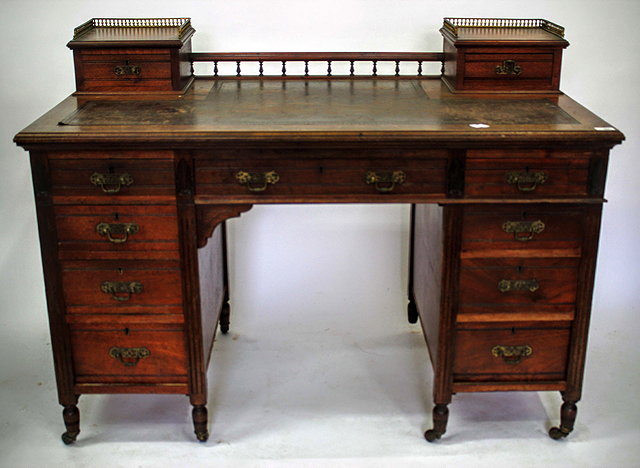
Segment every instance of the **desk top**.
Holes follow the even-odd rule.
[[[264,141],[284,140],[291,141],[394,141],[407,140],[427,142],[480,142],[496,144],[521,141],[580,142],[598,142],[606,147],[619,143],[624,139],[623,134],[565,95],[544,97],[531,95],[455,95],[436,79],[414,80],[202,80],[196,81],[186,94],[177,98],[164,96],[91,98],[70,97],[18,134],[14,139],[20,146],[35,147],[40,145],[105,143],[124,144],[199,145],[221,140]]]

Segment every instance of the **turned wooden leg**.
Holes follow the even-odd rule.
[[[197,405],[193,407],[192,414],[193,422],[196,436],[199,441],[204,442],[208,440],[209,434],[207,426],[208,426],[208,415],[206,407],[202,405]]]
[[[80,431],[80,415],[79,410],[76,405],[66,405],[63,410],[63,418],[66,428],[66,432],[62,434],[61,438],[63,442],[67,445],[73,443],[76,439]]]
[[[572,432],[577,414],[577,407],[574,401],[565,401],[561,407],[561,422],[559,427],[552,427],[549,431],[549,436],[553,439],[558,440],[566,437]]]
[[[222,334],[227,334],[229,330],[230,320],[230,305],[226,301],[222,308],[219,321],[220,325],[220,330]]]
[[[433,410],[433,429],[427,430],[424,435],[426,440],[430,442],[440,439],[442,435],[446,432],[446,427],[447,425],[449,412],[446,404],[436,404]]]

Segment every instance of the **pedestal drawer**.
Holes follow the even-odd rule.
[[[462,257],[468,257],[559,256],[575,257],[580,256],[584,232],[583,224],[585,215],[584,207],[565,205],[504,205],[499,208],[482,206],[469,206],[465,208],[463,224]]]
[[[74,370],[77,383],[120,383],[187,382],[187,358],[183,331],[172,324],[151,324],[114,329],[114,324],[106,323],[101,326],[97,324],[86,327],[79,325],[71,328],[71,340],[73,351]]]
[[[455,333],[455,349],[453,369],[455,382],[471,381],[480,382],[497,381],[556,381],[565,379],[570,337],[570,322],[533,322],[527,323],[517,322],[512,324],[506,323],[470,323],[459,325]]]
[[[155,259],[178,258],[178,231],[176,207],[159,205],[141,206],[125,205],[103,206],[68,206],[54,207],[58,233],[60,259],[115,259],[138,258]]]
[[[62,265],[62,277],[66,310],[67,314],[148,314],[161,315],[182,313],[182,294],[180,265],[178,261],[64,261]]]
[[[107,203],[117,203],[128,197],[135,197],[135,200],[152,200],[159,197],[160,200],[175,200],[175,184],[172,160],[148,159],[112,159],[108,158],[100,159],[51,159],[50,166],[52,185],[52,194],[56,203],[78,203],[78,201],[102,204]]]
[[[465,182],[465,196],[470,198],[479,197],[497,197],[524,198],[551,197],[588,196],[588,189],[589,159],[543,158],[522,158],[515,157],[500,159],[483,159],[471,158],[467,160]]]
[[[485,312],[495,314],[526,313],[557,313],[561,312],[572,313],[575,309],[579,258],[498,258],[496,259],[466,259],[462,261],[460,281],[460,303],[459,314]]]

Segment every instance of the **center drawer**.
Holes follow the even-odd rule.
[[[570,335],[570,322],[532,322],[530,323],[470,323],[459,325],[455,333],[455,348],[453,370],[455,382],[524,381],[557,381],[566,379],[566,374]]]
[[[446,176],[446,157],[444,152],[434,153],[432,157],[413,158],[409,157],[366,158],[318,158],[296,157],[291,153],[289,158],[256,157],[247,151],[232,159],[199,160],[196,167],[196,190],[198,196],[230,196],[252,200],[265,200],[298,195],[332,196],[367,195],[375,196],[413,194],[444,197]]]

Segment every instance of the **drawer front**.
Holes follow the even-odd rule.
[[[576,300],[577,274],[579,259],[573,258],[508,258],[504,259],[466,259],[462,261],[460,280],[460,313],[485,310],[492,313],[501,312],[506,315],[519,312],[556,312],[573,309]]]
[[[576,196],[588,196],[588,176],[589,160],[585,158],[572,160],[566,159],[533,159],[521,158],[499,159],[481,159],[469,158],[467,162],[465,181],[465,197],[498,197],[521,198]]]
[[[462,250],[461,254],[463,258],[479,257],[554,256],[577,257],[581,255],[581,247],[584,234],[583,222],[585,214],[583,209],[574,206],[516,205],[506,205],[502,207],[467,206],[463,215]]]
[[[67,314],[152,314],[157,315],[180,314],[182,310],[182,296],[180,266],[178,261],[168,262],[159,261],[151,262],[127,261],[62,261],[62,279]]]
[[[143,160],[131,159],[51,159],[50,164],[52,187],[52,193],[56,202],[90,201],[96,203],[117,203],[127,199],[140,201],[160,197],[171,201],[175,196],[175,180],[172,160],[147,159]]]
[[[164,91],[172,89],[171,70],[171,52],[167,49],[101,49],[97,50],[76,52],[76,70],[80,91],[104,91],[122,89],[128,90],[143,89]]]
[[[558,85],[554,82],[554,53],[549,49],[536,52],[526,52],[515,49],[508,52],[487,50],[486,52],[467,52],[464,56],[464,76],[463,83],[465,89],[474,90],[556,90]]]
[[[418,159],[390,158],[377,160],[372,158],[358,159],[262,159],[249,158],[232,160],[199,161],[196,171],[197,195],[232,195],[264,198],[297,195],[351,195],[420,194],[444,196],[445,191],[446,167],[446,159]]]
[[[182,329],[170,329],[165,325],[138,327],[126,327],[122,329],[112,329],[114,327],[106,324],[102,327],[88,328],[71,328],[71,340],[73,351],[74,370],[77,383],[97,382],[120,383],[171,382],[182,383],[187,381],[187,357],[184,336]]]
[[[58,233],[60,259],[108,259],[145,258],[149,259],[178,258],[178,232],[176,207],[159,205],[141,206],[120,205],[108,206],[67,206],[54,206]]]
[[[458,382],[473,381],[479,382],[498,381],[556,381],[565,379],[570,337],[569,322],[555,322],[540,325],[533,323],[494,324],[488,323],[458,325],[455,336],[455,352],[453,368],[454,380]]]

